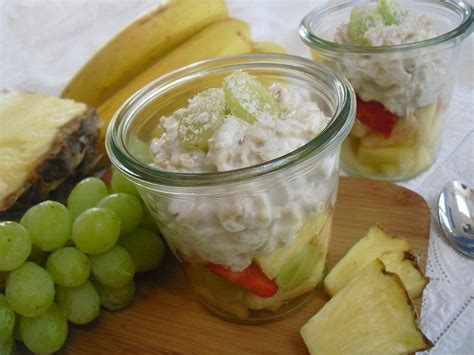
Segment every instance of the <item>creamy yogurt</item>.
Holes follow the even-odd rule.
[[[286,171],[284,178],[278,174],[269,178],[264,188],[248,182],[226,193],[225,197],[212,199],[207,196],[196,196],[182,200],[174,198],[156,200],[155,205],[157,212],[168,221],[161,229],[171,247],[181,255],[191,260],[195,259],[225,265],[236,271],[244,270],[256,255],[270,252],[279,247],[291,244],[307,218],[323,212],[335,199],[334,182],[337,178],[338,154],[334,152],[314,162],[309,171]],[[154,160],[152,165],[162,170],[193,173],[220,172],[248,167],[274,159],[301,147],[323,131],[330,120],[309,97],[305,92],[295,88],[275,84],[270,88],[282,108],[281,118],[272,116],[258,117],[256,122],[251,124],[235,116],[228,115],[221,126],[208,141],[208,151],[185,149],[177,138],[179,122],[183,112],[179,110],[170,116],[162,117],[160,121],[164,134],[151,142],[151,150]]]
[[[372,55],[368,54],[363,58],[359,56],[353,58],[349,55],[343,55],[335,66],[350,82],[357,94],[365,101],[373,100],[381,103],[387,109],[399,117],[406,117],[414,112],[417,108],[426,106],[435,102],[446,83],[446,60],[439,56],[428,53],[424,49],[419,49],[417,54],[404,55],[403,51],[392,53]],[[381,23],[369,28],[363,36],[368,46],[389,46],[406,44],[426,40],[436,36],[430,19],[424,15],[418,16],[415,12],[404,10],[401,19],[400,24],[387,26]],[[354,44],[348,30],[348,24],[343,24],[338,27],[334,37],[335,43]]]

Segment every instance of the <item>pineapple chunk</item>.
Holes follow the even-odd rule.
[[[211,293],[208,289],[199,287],[194,287],[194,290],[199,297],[215,312],[219,313],[223,313],[236,318],[240,320],[247,320],[249,317],[249,312],[247,307],[242,304],[236,303],[228,303],[221,300]]]
[[[268,298],[263,298],[247,291],[246,302],[249,308],[256,310],[266,309],[275,312],[285,303],[313,290],[322,280],[325,266],[329,239],[331,232],[331,223],[326,223],[323,230],[319,234],[317,240],[317,245],[320,249],[321,254],[316,264],[312,270],[309,277],[303,281],[300,285],[291,290],[285,290],[280,287],[276,294]]]
[[[414,161],[414,155],[412,147],[405,144],[400,144],[387,147],[372,148],[368,148],[361,145],[358,150],[357,155],[359,161],[364,164],[402,164],[407,162]]]
[[[341,149],[341,158],[344,164],[350,169],[352,168],[357,170],[358,173],[364,176],[372,176],[377,174],[377,170],[375,165],[363,164],[359,161],[356,153],[359,145],[359,139],[351,136],[348,136],[342,144]]]
[[[270,253],[260,255],[255,257],[256,262],[264,273],[271,279],[274,279],[279,273],[283,265],[292,257],[303,249],[324,227],[329,220],[329,213],[326,211],[308,218],[306,222],[298,233],[297,237],[293,244],[276,249]]]
[[[432,344],[423,334],[417,326],[416,313],[404,288],[398,277],[394,274],[384,271],[383,263],[377,259],[352,281],[301,328],[301,334],[310,353],[319,355],[358,354],[401,354],[428,349]]]
[[[398,236],[390,237],[386,233],[381,227],[377,225],[370,228],[367,235],[357,242],[337,264],[333,268],[324,280],[324,286],[327,293],[331,296],[335,295],[370,263],[381,255],[387,252],[394,251],[408,252],[411,248],[408,242],[402,237]]]
[[[375,148],[391,146],[401,144],[406,145],[404,146],[414,145],[415,141],[414,139],[417,128],[417,122],[413,116],[409,116],[407,117],[398,119],[389,137],[386,138],[383,133],[377,132],[373,132],[368,134],[361,138],[361,145],[367,148]]]
[[[415,258],[412,254],[398,251],[399,252],[392,252],[381,255],[380,259],[384,264],[387,271],[397,274],[400,278],[406,289],[411,299],[420,296],[424,288],[428,282],[428,280],[421,272]]]

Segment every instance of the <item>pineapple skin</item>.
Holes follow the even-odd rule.
[[[7,92],[0,92],[0,124],[3,128],[0,132],[0,170],[4,171],[0,178],[0,219],[15,219],[31,206],[50,197],[60,199],[59,187],[67,190],[72,183],[68,183],[70,179],[83,177],[92,174],[99,158],[97,143],[101,121],[93,109],[84,104],[35,93]],[[52,190],[58,191],[55,196],[49,196]]]
[[[432,346],[431,342],[418,328],[416,311],[411,302],[407,292],[400,279],[397,275],[386,271],[384,265],[380,259],[376,259],[335,296],[315,315],[301,328],[300,332],[310,354],[329,355],[362,354],[366,355],[391,354],[401,354],[424,350]]]

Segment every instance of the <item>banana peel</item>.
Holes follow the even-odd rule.
[[[138,90],[164,74],[181,67],[201,60],[235,54],[239,54],[250,53],[252,49],[250,38],[250,29],[248,24],[240,20],[232,18],[225,18],[214,23],[203,30],[153,64],[134,78],[101,105],[98,107],[98,113],[104,122],[101,131],[101,138],[104,138],[109,123],[114,114],[128,98]]]
[[[169,0],[145,13],[136,19],[127,26],[95,54],[69,82],[60,97],[68,98],[94,106],[98,106],[119,89],[137,75],[159,59],[200,31],[218,20],[226,17],[228,12],[225,0]]]
[[[286,49],[278,44],[273,42],[268,41],[264,41],[262,42],[256,42],[252,43],[252,53],[271,53],[286,54],[288,53]]]

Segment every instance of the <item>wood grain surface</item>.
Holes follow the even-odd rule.
[[[320,288],[314,292],[314,298],[305,308],[285,319],[261,325],[239,325],[222,320],[209,313],[195,298],[183,273],[172,256],[168,255],[162,268],[153,273],[139,276],[137,282],[137,296],[132,306],[120,312],[103,311],[99,319],[92,324],[85,326],[71,326],[69,337],[61,353],[74,354],[82,353],[113,354],[119,353],[212,354],[306,354],[307,352],[299,333],[301,326],[324,305],[328,298]],[[428,242],[430,217],[428,206],[420,196],[413,192],[392,184],[350,177],[341,177],[330,246],[329,268],[337,262],[358,239],[365,235],[369,227],[377,223],[382,224],[390,234],[399,234],[405,236],[414,248],[426,254]],[[419,309],[420,298],[415,303]]]

